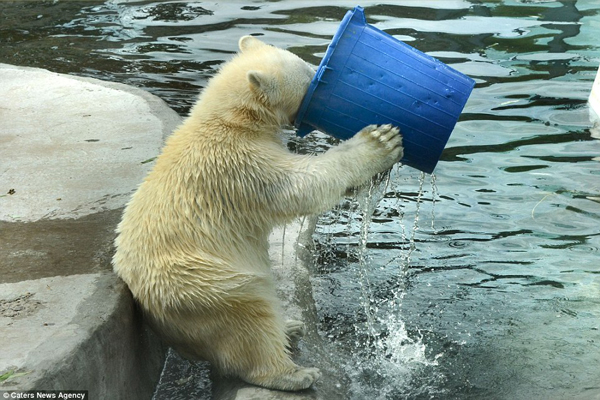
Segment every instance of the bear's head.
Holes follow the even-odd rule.
[[[259,98],[266,103],[271,110],[280,113],[281,123],[293,123],[303,98],[315,73],[309,65],[293,53],[266,44],[252,36],[244,36],[239,41],[239,47],[243,57],[248,57],[254,60],[260,60],[254,68],[248,70],[246,76],[252,92]]]
[[[251,36],[244,36],[239,41],[240,53],[223,66],[218,74],[213,77],[201,95],[202,103],[197,103],[192,112],[208,113],[212,115],[216,115],[230,123],[251,123],[284,125],[293,123],[303,98],[315,73],[311,66],[293,53],[267,44]]]

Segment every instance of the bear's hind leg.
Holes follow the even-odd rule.
[[[248,383],[272,389],[291,391],[306,389],[312,385],[321,375],[317,368],[306,368],[296,365],[291,359],[288,347],[289,340],[286,334],[290,334],[292,338],[299,337],[304,330],[302,322],[296,321],[285,324],[268,301],[255,301],[244,303],[241,309],[234,308],[229,316],[220,315],[221,320],[236,321],[235,325],[227,325],[228,332],[221,331],[218,349],[215,349],[223,372],[236,375]]]

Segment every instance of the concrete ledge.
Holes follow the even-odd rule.
[[[152,332],[146,328],[127,288],[112,272],[110,261],[113,250],[114,231],[124,205],[150,168],[166,137],[180,122],[180,117],[161,100],[142,90],[119,84],[58,74],[43,70],[0,64],[0,161],[0,260],[0,336],[3,342],[0,354],[0,390],[88,390],[92,399],[151,399],[163,364],[166,350]]]
[[[143,90],[120,84],[54,73],[45,70],[0,64],[0,145],[0,157],[3,161],[0,177],[0,220],[28,222],[43,219],[77,218],[102,211],[121,208],[152,166],[152,162],[162,147],[164,140],[180,122],[180,117],[161,100]]]
[[[112,273],[103,273],[49,278],[0,285],[2,295],[0,324],[7,327],[3,329],[3,341],[2,372],[14,371],[16,377],[8,379],[0,385],[1,390],[88,390],[91,399],[151,399],[158,374],[162,369],[165,349],[154,335],[142,322],[128,290],[122,282]]]

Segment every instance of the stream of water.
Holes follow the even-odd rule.
[[[462,0],[404,1],[362,1],[368,22],[476,79],[476,87],[432,177],[398,165],[381,184],[364,190],[319,218],[315,235],[313,293],[318,309],[319,331],[343,371],[353,399],[600,399],[600,133],[592,129],[586,103],[600,60],[600,2],[596,0]],[[313,1],[61,1],[48,1],[4,1],[0,3],[0,62],[29,66],[126,83],[146,89],[160,97],[184,116],[209,77],[236,51],[238,37],[253,33],[269,43],[291,50],[316,67],[345,12],[358,4],[354,1],[317,2]],[[179,363],[170,382],[158,390],[155,400],[199,398],[208,390],[203,368]],[[288,133],[290,149],[301,152],[321,152],[335,144],[335,140],[318,133],[301,140]]]

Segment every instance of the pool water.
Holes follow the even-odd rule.
[[[445,1],[362,1],[368,22],[474,78],[477,83],[433,176],[397,165],[380,185],[364,189],[319,218],[314,237],[313,295],[318,308],[319,332],[344,374],[340,379],[353,399],[600,399],[600,131],[592,128],[587,101],[600,60],[600,1],[517,1],[449,0]],[[0,3],[0,62],[45,68],[55,71],[121,82],[148,89],[184,116],[209,77],[236,51],[238,37],[255,33],[269,43],[291,50],[316,67],[345,12],[357,2],[265,1],[185,2],[20,1]],[[180,362],[171,383],[158,389],[155,399],[182,399],[207,390],[207,378],[193,366],[182,367]],[[302,152],[323,151],[336,143],[321,133],[300,140],[288,131],[290,147]]]

